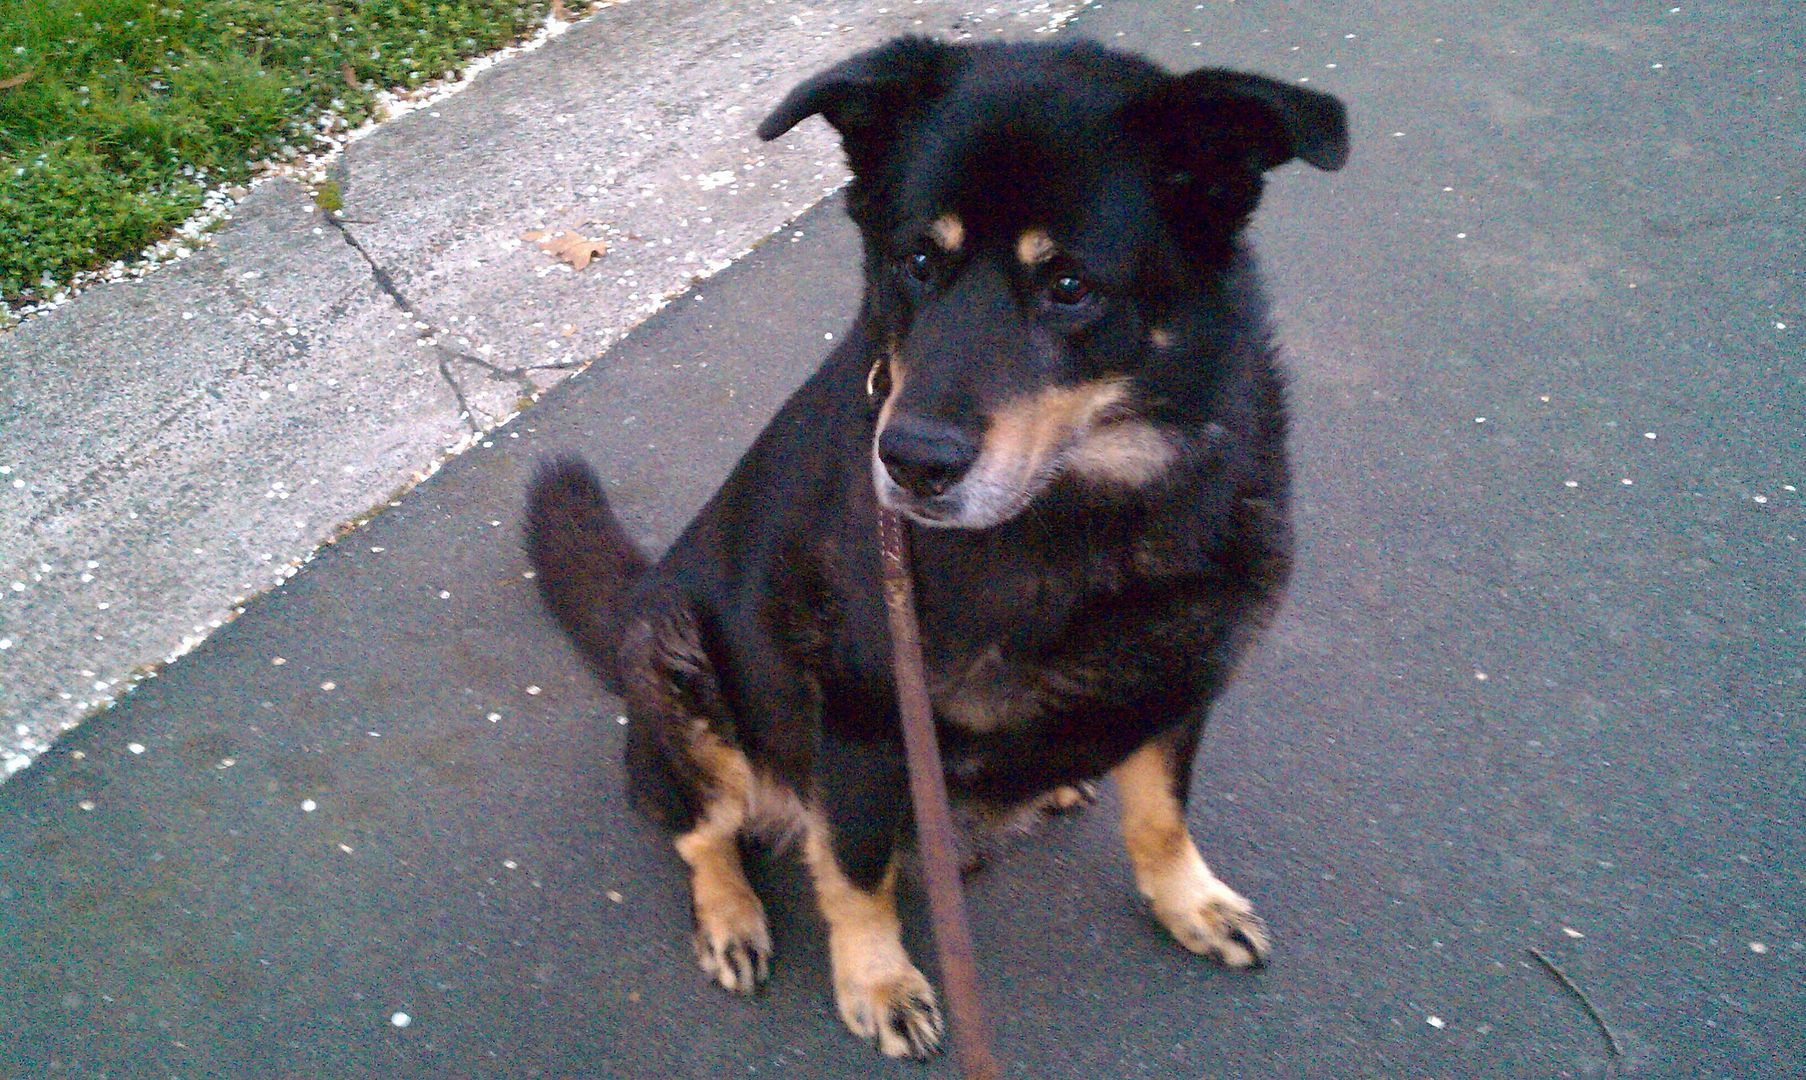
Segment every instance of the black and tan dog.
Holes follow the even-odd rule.
[[[1335,98],[1258,76],[1210,69],[1173,77],[1140,59],[1090,44],[956,46],[905,38],[847,60],[798,86],[758,130],[768,140],[818,113],[839,131],[855,176],[847,201],[864,240],[865,296],[848,338],[778,413],[709,504],[656,565],[633,547],[581,461],[543,467],[529,497],[528,544],[546,599],[629,711],[628,766],[635,793],[676,830],[676,849],[691,871],[698,960],[724,988],[750,994],[765,980],[772,948],[763,907],[742,871],[740,837],[761,832],[798,838],[828,926],[835,1001],[847,1026],[891,1056],[927,1055],[942,1036],[934,992],[901,945],[894,895],[909,806],[881,595],[874,508],[880,501],[911,519],[924,647],[949,780],[956,794],[990,805],[1016,804],[1107,773],[1118,783],[1129,861],[1155,916],[1184,947],[1237,968],[1259,963],[1269,942],[1248,901],[1211,873],[1186,831],[1185,810],[1193,754],[1211,704],[1278,598],[1291,566],[1283,391],[1264,303],[1242,234],[1269,170],[1293,159],[1335,170],[1347,157],[1344,111]]]

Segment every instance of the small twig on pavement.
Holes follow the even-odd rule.
[[[1571,979],[1542,951],[1534,946],[1527,946],[1527,951],[1547,969],[1583,1006],[1588,1014],[1607,1039],[1614,1059],[1619,1061],[1623,1060],[1623,1050],[1619,1039],[1585,992]]]

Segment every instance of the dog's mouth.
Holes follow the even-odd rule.
[[[1017,517],[1067,472],[1083,472],[1083,451],[1090,435],[1108,432],[1110,424],[1090,431],[1076,432],[1065,443],[1034,455],[985,454],[959,482],[939,493],[924,496],[910,491],[898,484],[874,451],[872,463],[875,486],[879,504],[927,527],[973,530],[992,528]]]
[[[941,493],[929,496],[920,496],[908,491],[896,482],[874,450],[872,467],[875,490],[880,505],[925,526],[941,528],[982,528],[999,522],[972,520],[966,512],[965,481]]]
[[[1124,380],[1114,379],[1048,389],[991,413],[980,453],[963,476],[943,489],[927,492],[906,488],[893,477],[879,454],[879,440],[873,439],[872,476],[880,504],[926,526],[975,530],[993,527],[1015,518],[1065,474],[1115,487],[1140,487],[1156,478],[1172,460],[1173,447],[1161,431],[1135,416]],[[887,408],[879,426],[880,435],[889,416]]]

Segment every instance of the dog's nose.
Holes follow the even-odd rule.
[[[978,446],[958,427],[935,420],[899,415],[892,418],[878,440],[878,455],[888,473],[898,485],[919,498],[926,498],[941,494],[959,481],[978,457]]]

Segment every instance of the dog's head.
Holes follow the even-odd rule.
[[[1339,169],[1348,155],[1343,107],[1333,97],[1255,75],[1211,69],[1174,77],[1137,58],[1090,44],[954,46],[908,37],[854,57],[800,84],[759,128],[760,137],[774,139],[816,113],[838,129],[855,177],[848,206],[864,237],[867,278],[864,314],[884,348],[868,387],[882,401],[873,448],[874,476],[881,502],[927,525],[980,529],[1008,521],[1061,478],[1104,487],[1138,489],[1157,482],[1177,454],[1176,425],[1203,418],[1212,384],[1211,357],[1239,334],[1256,331],[1228,273],[1239,257],[1238,236],[1258,202],[1265,172],[1296,158],[1323,169]]]

